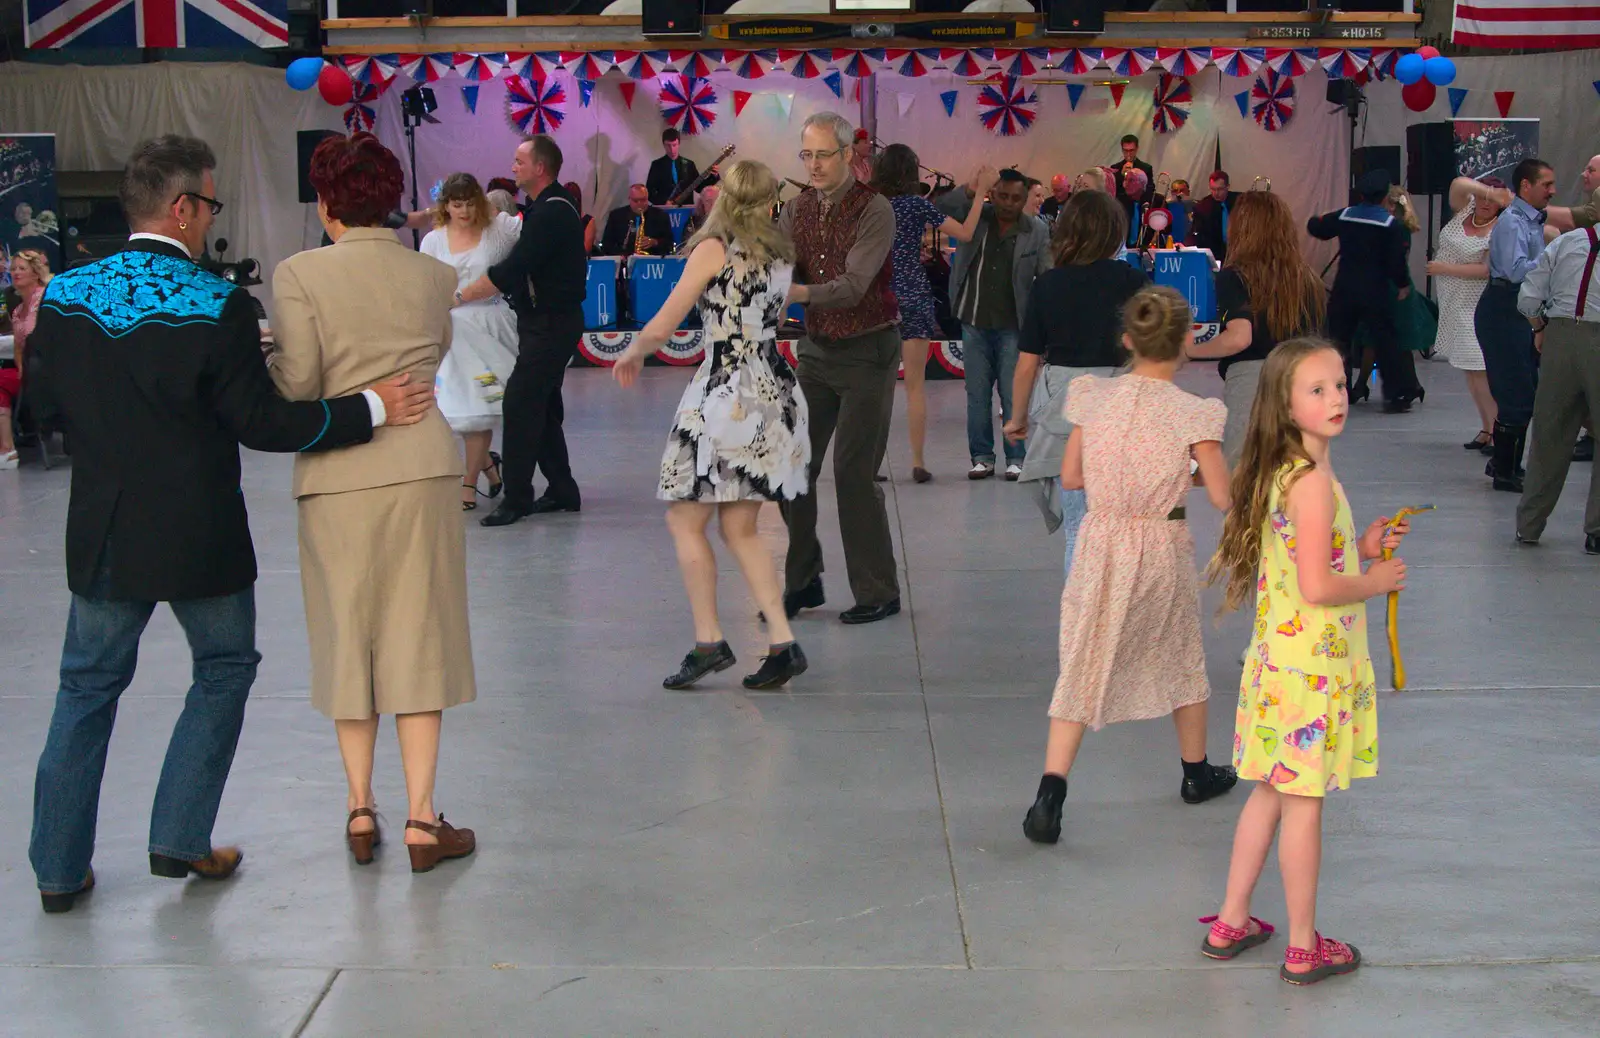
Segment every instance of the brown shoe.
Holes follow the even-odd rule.
[[[432,835],[439,841],[435,844],[407,844],[413,873],[424,873],[430,871],[441,861],[469,856],[475,851],[476,842],[474,832],[469,829],[458,829],[450,825],[441,814],[436,825],[414,820],[407,820],[406,829],[415,829]]]
[[[381,844],[382,840],[376,815],[371,808],[358,808],[350,812],[347,820],[346,835],[347,843],[356,863],[360,865],[369,865],[374,859],[373,849]],[[373,829],[363,832],[353,832],[349,826],[358,818],[371,818],[373,822]]]
[[[152,874],[160,877],[180,879],[186,878],[192,873],[206,879],[223,880],[230,878],[237,870],[244,858],[242,850],[236,847],[215,848],[205,858],[191,861],[154,853],[149,855]]]
[[[56,914],[68,912],[72,909],[76,900],[79,896],[87,894],[94,888],[95,880],[93,871],[91,866],[87,871],[83,884],[75,891],[63,893],[49,893],[41,891],[41,896],[43,911],[49,914]]]

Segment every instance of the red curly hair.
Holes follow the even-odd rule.
[[[316,147],[311,160],[308,177],[331,219],[337,220],[349,227],[381,226],[388,214],[399,208],[404,186],[404,178],[398,158],[371,133],[358,132],[349,137],[329,137]]]

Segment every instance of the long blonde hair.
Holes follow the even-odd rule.
[[[1321,324],[1325,308],[1323,283],[1301,254],[1295,221],[1289,205],[1280,196],[1267,192],[1248,192],[1239,197],[1230,215],[1226,266],[1236,271],[1245,286],[1256,321],[1261,323],[1275,342],[1309,333]]]
[[[53,275],[50,269],[48,258],[41,251],[29,248],[18,251],[11,257],[9,269],[14,271],[19,263],[28,268],[33,274],[41,287],[48,284]]]
[[[1269,354],[1262,367],[1240,462],[1229,484],[1232,507],[1225,518],[1217,551],[1208,568],[1207,579],[1211,584],[1225,578],[1224,610],[1238,609],[1255,589],[1262,550],[1262,530],[1267,520],[1274,483],[1284,495],[1298,479],[1315,467],[1304,447],[1302,436],[1291,415],[1291,396],[1295,372],[1305,359],[1323,350],[1337,351],[1336,347],[1323,339],[1308,337],[1284,341]],[[1285,469],[1297,462],[1306,463],[1286,478]]]
[[[769,167],[754,159],[740,159],[721,174],[720,193],[704,224],[682,249],[687,254],[706,239],[716,239],[729,247],[738,243],[756,264],[766,264],[776,260],[793,262],[796,254],[793,240],[781,234],[771,212],[778,199],[778,180]]]

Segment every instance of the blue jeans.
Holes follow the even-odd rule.
[[[995,464],[993,395],[998,381],[1003,421],[1009,420],[1012,410],[1012,386],[1018,355],[1018,333],[1016,329],[980,329],[963,323],[962,349],[967,400],[967,430],[970,457],[973,463]],[[1004,452],[1008,464],[1021,465],[1026,452],[1026,443],[1004,442]]]
[[[42,893],[67,893],[80,888],[92,859],[101,783],[119,697],[133,679],[139,641],[157,603],[111,600],[73,595],[60,668],[60,689],[36,776],[30,858]],[[194,680],[172,734],[155,797],[150,826],[149,851],[192,862],[211,853],[211,834],[242,726],[246,702],[261,658],[255,647],[255,611],[253,587],[228,596],[170,602],[192,651]]]
[[[1065,541],[1065,560],[1064,571],[1066,575],[1070,575],[1079,528],[1087,512],[1086,493],[1082,490],[1058,489],[1063,513],[1062,531]]]

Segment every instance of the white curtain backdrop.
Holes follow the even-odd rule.
[[[1075,112],[1063,85],[1039,85],[1038,118],[1026,134],[1001,138],[983,127],[977,118],[978,85],[940,70],[918,79],[886,73],[876,76],[878,136],[912,145],[926,164],[964,179],[979,162],[1016,166],[1041,179],[1116,160],[1122,134],[1140,135],[1143,155],[1157,170],[1188,179],[1200,195],[1218,151],[1238,190],[1264,175],[1301,216],[1342,206],[1348,174],[1349,122],[1324,100],[1325,74],[1316,70],[1298,79],[1296,114],[1283,130],[1270,134],[1238,110],[1234,96],[1254,81],[1208,68],[1190,79],[1195,94],[1185,126],[1166,136],[1151,130],[1153,73],[1133,79],[1115,108],[1105,86],[1088,85]],[[342,128],[342,110],[324,104],[315,90],[297,93],[285,86],[282,71],[246,65],[182,63],[105,67],[49,66],[13,62],[0,64],[0,127],[10,132],[56,132],[59,164],[63,170],[116,170],[137,140],[177,131],[206,138],[219,154],[218,193],[227,205],[215,232],[233,242],[229,255],[257,257],[268,279],[276,262],[319,241],[314,209],[296,201],[295,130]],[[1541,118],[1541,153],[1556,167],[1561,201],[1576,200],[1576,174],[1600,146],[1600,98],[1594,86],[1600,51],[1457,60],[1457,87],[1469,90],[1461,117],[1496,116],[1494,90],[1516,90],[1511,116]],[[628,183],[643,179],[650,160],[660,154],[659,81],[638,82],[631,109],[623,102],[621,73],[613,70],[595,85],[590,106],[581,105],[577,83],[561,72],[566,118],[554,135],[566,153],[562,179],[579,182],[587,211],[599,217],[625,200]],[[797,79],[779,71],[751,81],[721,70],[713,74],[715,124],[685,140],[683,151],[703,167],[727,144],[798,179],[798,127],[813,112],[833,109],[855,123],[861,111],[848,76],[839,98],[819,79]],[[417,131],[418,180],[425,205],[428,186],[452,171],[468,170],[482,179],[507,174],[519,135],[506,119],[504,80],[481,84],[475,114],[468,112],[458,76],[435,82],[440,122]],[[1402,145],[1407,124],[1450,118],[1446,89],[1426,114],[1405,110],[1397,82],[1369,84],[1370,111],[1357,130],[1356,144]],[[375,103],[376,133],[406,162],[397,84]],[[939,94],[958,90],[955,114],[947,117]],[[741,115],[734,116],[734,91],[752,94]],[[1319,267],[1332,252],[1321,245],[1309,249]],[[1420,280],[1423,248],[1412,249]],[[257,291],[270,307],[270,284]]]
[[[218,216],[213,235],[229,239],[228,259],[252,257],[260,262],[265,285],[253,291],[270,306],[271,271],[283,258],[319,243],[321,231],[313,206],[298,203],[295,131],[302,129],[342,129],[341,111],[325,104],[314,90],[302,93],[288,89],[281,70],[241,64],[164,63],[128,66],[58,66],[11,62],[0,64],[0,127],[11,132],[55,132],[58,169],[76,171],[119,170],[137,142],[168,132],[205,138],[218,156],[217,192],[226,209]]]

